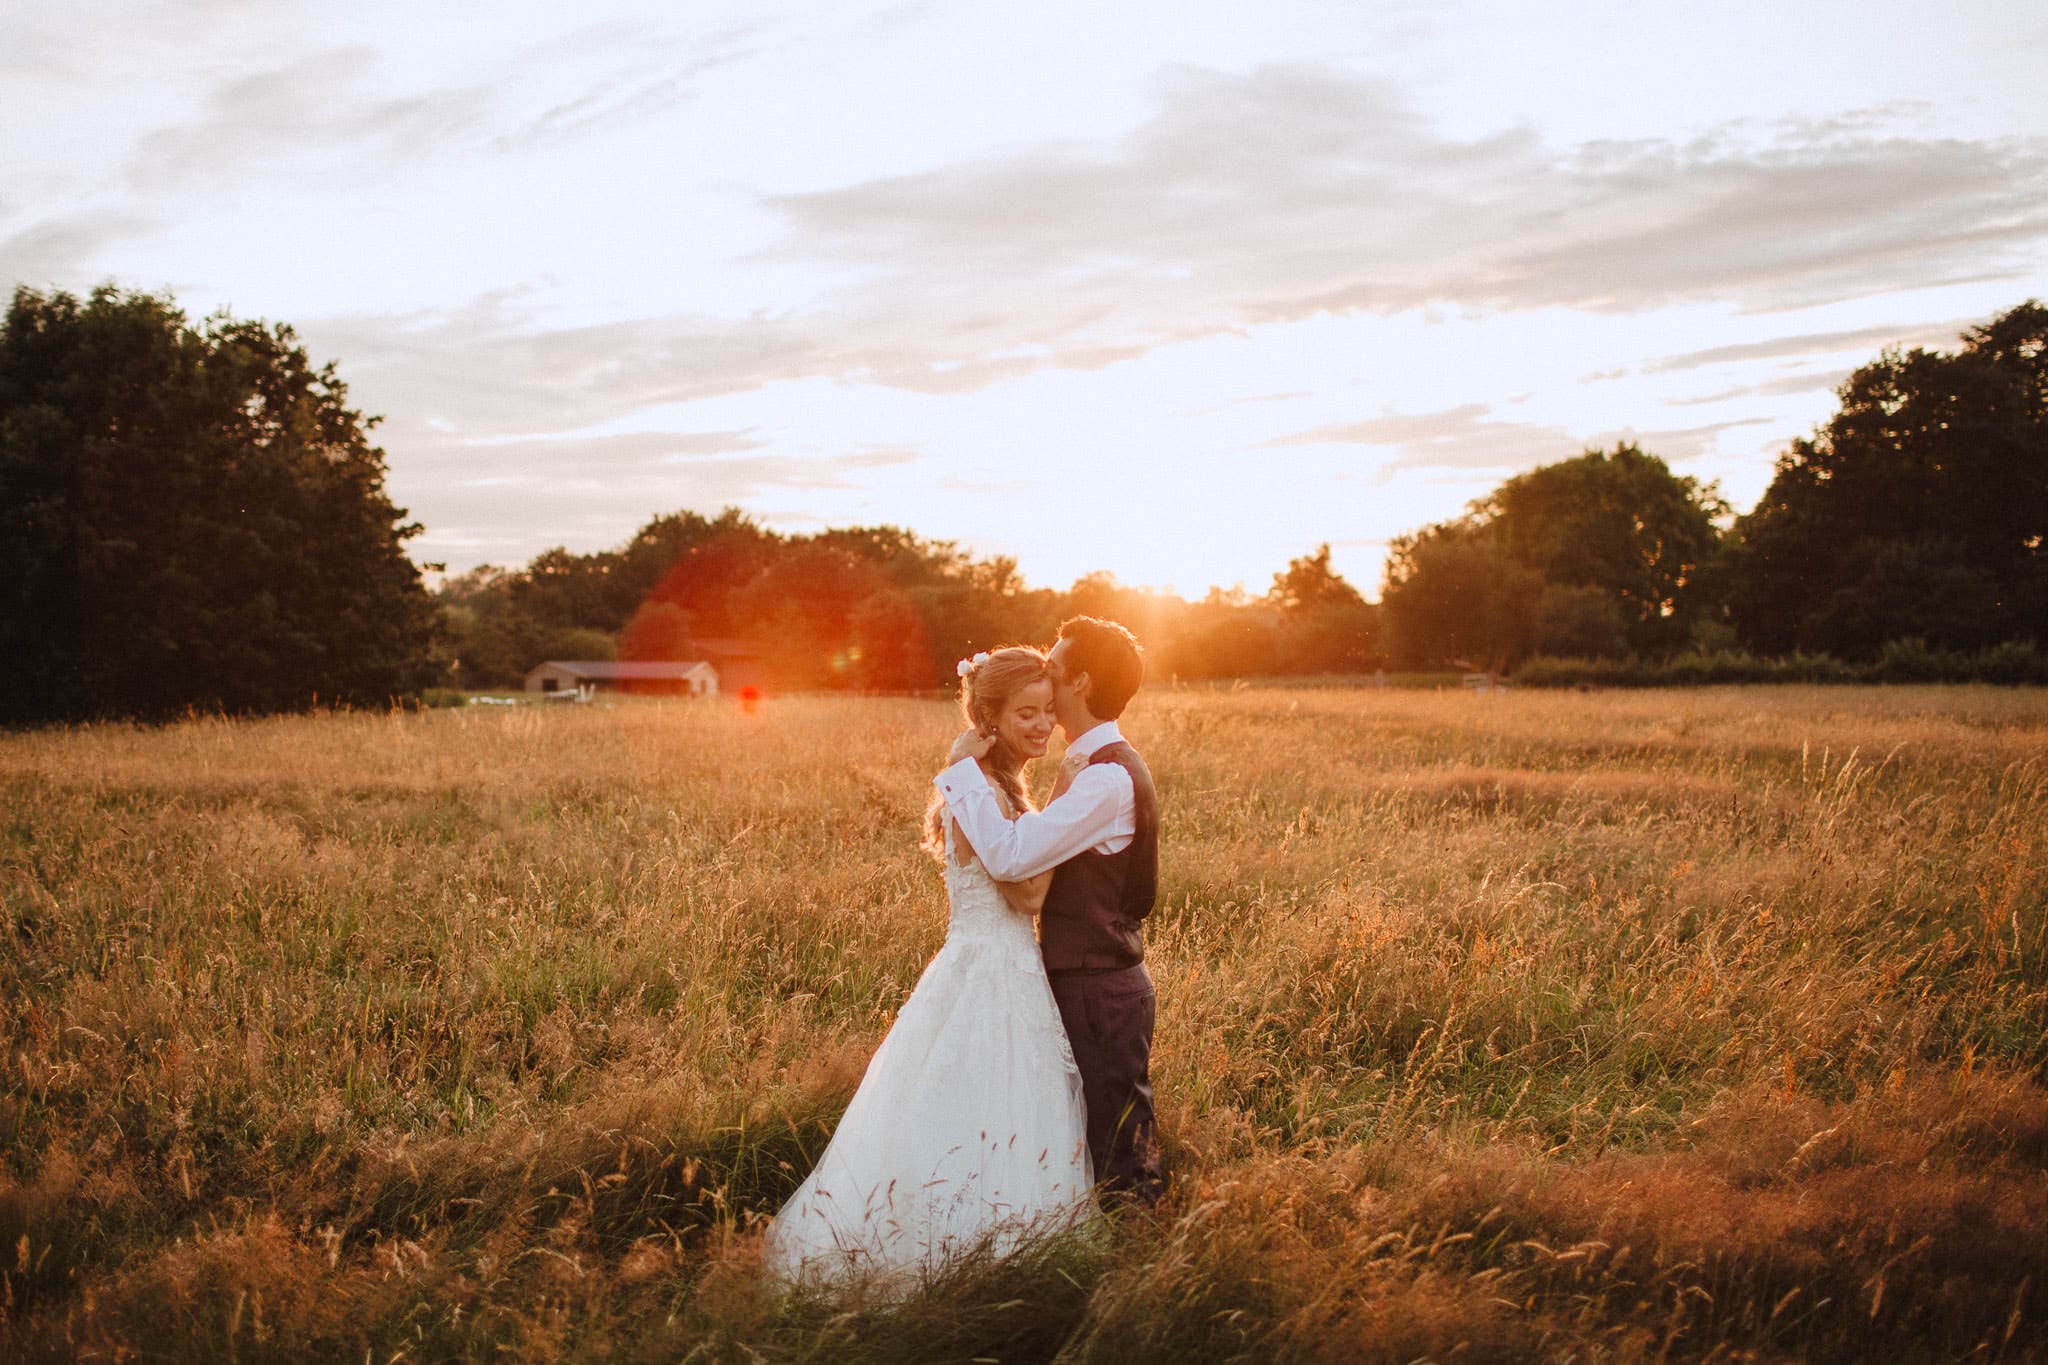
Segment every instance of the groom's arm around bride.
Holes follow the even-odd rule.
[[[1082,617],[1064,623],[1050,657],[1054,715],[1068,742],[1068,761],[1046,809],[1008,819],[973,756],[986,742],[969,731],[954,743],[953,763],[934,780],[948,808],[992,877],[1008,882],[1054,871],[1039,923],[1046,968],[1082,1077],[1088,1108],[1089,1146],[1104,1198],[1155,1201],[1165,1188],[1154,1129],[1149,1063],[1155,1008],[1152,984],[1143,964],[1142,925],[1156,899],[1159,813],[1149,768],[1118,728],[1118,719],[1143,679],[1142,655],[1134,638],[1118,624]]]

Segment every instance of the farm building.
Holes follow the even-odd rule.
[[[690,651],[693,657],[704,660],[715,669],[720,690],[727,695],[736,694],[751,688],[758,692],[767,690],[771,680],[759,646],[752,641],[730,638],[697,637],[690,641]]]
[[[716,696],[719,690],[719,674],[711,664],[702,661],[673,662],[547,661],[530,670],[525,679],[525,691],[537,693],[577,693],[586,697],[602,690],[661,695]]]

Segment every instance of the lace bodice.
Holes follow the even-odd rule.
[[[963,864],[958,859],[958,832],[949,818],[945,831],[945,876],[950,910],[947,944],[968,941],[989,941],[1025,947],[1036,955],[1037,945],[1031,918],[1012,909],[977,857],[971,857]]]

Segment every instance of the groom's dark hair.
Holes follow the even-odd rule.
[[[1141,684],[1144,670],[1142,650],[1129,630],[1117,623],[1081,615],[1063,622],[1057,639],[1072,642],[1066,665],[1069,674],[1084,673],[1091,679],[1087,710],[1106,721],[1118,718]]]

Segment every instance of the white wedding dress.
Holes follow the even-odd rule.
[[[1028,916],[1012,909],[977,858],[958,864],[950,819],[945,862],[950,914],[947,938],[900,1009],[817,1166],[775,1218],[765,1238],[765,1266],[788,1280],[863,1277],[904,1287],[959,1252],[979,1247],[1002,1255],[1030,1236],[1068,1225],[1087,1207],[1091,1180],[1081,1082]]]

